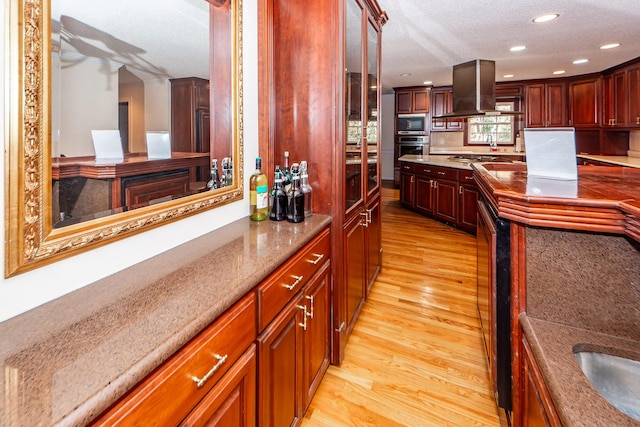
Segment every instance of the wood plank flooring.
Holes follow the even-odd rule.
[[[482,347],[480,326],[476,306],[476,260],[475,237],[410,212],[400,207],[397,190],[383,188],[382,227],[383,266],[346,348],[344,363],[339,367],[331,365],[302,422],[302,427],[371,426],[500,426],[496,404],[490,389],[486,359]]]

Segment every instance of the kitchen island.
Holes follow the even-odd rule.
[[[524,164],[488,164],[474,163],[472,168],[483,199],[498,216],[511,222],[511,345],[513,388],[513,425],[525,425],[524,420],[543,420],[551,425],[577,426],[598,425],[634,426],[640,423],[614,408],[594,389],[576,362],[574,352],[582,350],[598,351],[640,361],[640,237],[638,225],[640,221],[640,170],[613,166],[579,166],[577,182],[543,181],[528,176]]]

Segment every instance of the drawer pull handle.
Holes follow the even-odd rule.
[[[201,388],[212,375],[227,361],[228,355],[226,354],[223,356],[216,354],[214,356],[217,362],[205,376],[201,379],[195,376],[192,377],[192,380],[197,384],[197,388]]]
[[[444,175],[447,173],[440,171],[438,171],[437,174],[440,175]]]
[[[474,180],[473,176],[466,176],[465,179],[468,180]]]
[[[296,276],[294,275],[292,276],[295,280],[295,282],[289,285],[284,285],[285,288],[291,291],[292,290],[303,280],[303,276]]]
[[[297,308],[303,311],[303,322],[297,324],[301,327],[306,331],[307,329],[307,318],[308,314],[306,305],[297,305]]]
[[[310,301],[310,311],[307,313],[306,313],[309,318],[313,319],[314,317],[314,297],[313,295],[310,295],[306,296],[306,299]]]
[[[314,265],[316,265],[324,258],[324,254],[320,254],[314,253],[315,254],[311,254],[317,258],[314,260],[306,260],[310,263]]]

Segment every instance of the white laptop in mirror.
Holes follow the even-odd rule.
[[[166,159],[171,158],[171,145],[169,132],[165,131],[159,131],[157,132],[146,132],[147,155],[149,160]]]
[[[528,128],[524,129],[526,152],[526,163],[528,175],[538,177],[549,179],[564,180],[577,180],[577,165],[575,141],[575,128]]]
[[[91,130],[96,159],[96,163],[118,163],[124,161],[124,157],[121,139],[119,130]]]

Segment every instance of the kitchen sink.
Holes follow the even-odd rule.
[[[625,358],[593,351],[575,351],[574,356],[581,369],[598,393],[617,409],[640,422],[640,361]]]
[[[448,157],[448,160],[455,161],[463,163],[480,162],[495,162],[510,163],[514,162],[511,159],[505,158],[502,156],[473,155],[472,155],[457,155]]]

